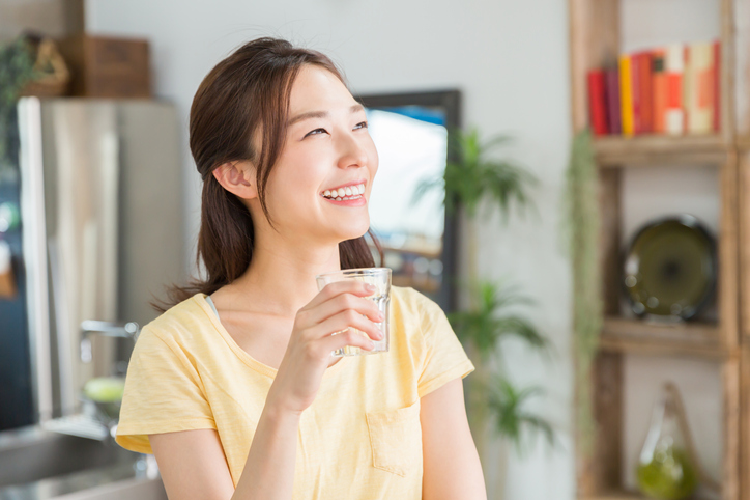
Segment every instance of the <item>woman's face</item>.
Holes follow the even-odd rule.
[[[333,74],[316,65],[305,65],[300,70],[291,89],[287,136],[283,150],[269,177],[266,192],[266,199],[271,220],[281,233],[296,236],[305,235],[315,241],[338,242],[363,236],[369,228],[368,203],[378,163],[377,151],[368,131],[365,111],[354,99],[342,82]]]

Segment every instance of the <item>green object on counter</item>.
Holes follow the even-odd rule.
[[[122,398],[125,380],[123,378],[111,377],[104,377],[102,378],[95,378],[87,381],[84,387],[84,392],[85,396],[95,402],[108,403],[119,402]]]
[[[637,469],[637,475],[638,483],[642,492],[650,497],[662,500],[680,500],[688,497],[694,492],[698,484],[698,475],[686,451],[678,448],[667,447],[656,452],[652,461],[647,464],[640,464]]]

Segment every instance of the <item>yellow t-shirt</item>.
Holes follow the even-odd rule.
[[[316,400],[300,417],[293,492],[293,500],[367,499],[421,500],[423,467],[420,398],[450,381],[467,375],[474,369],[440,307],[411,288],[393,287],[391,303],[391,352],[344,358],[326,370]],[[122,447],[141,452],[152,453],[147,435],[203,428],[217,429],[235,487],[243,470],[269,388],[278,370],[257,361],[240,348],[224,328],[203,295],[199,294],[175,306],[146,326],[141,332],[129,364],[116,439]]]

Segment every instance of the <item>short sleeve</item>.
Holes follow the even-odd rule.
[[[422,371],[417,383],[417,388],[420,398],[450,381],[467,376],[474,368],[450,324],[445,314],[439,306],[428,298],[420,295],[418,303],[421,317],[424,346]]]
[[[143,453],[152,453],[148,438],[148,434],[157,434],[204,428],[217,429],[215,424],[198,371],[188,356],[176,341],[168,336],[163,337],[147,326],[142,331],[137,341],[128,367],[116,438],[117,443],[124,448]]]

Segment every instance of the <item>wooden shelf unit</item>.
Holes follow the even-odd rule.
[[[597,163],[603,167],[637,167],[668,164],[685,165],[720,164],[727,162],[734,150],[734,146],[726,143],[724,138],[719,135],[691,136],[677,137],[653,135],[628,138],[616,136],[599,137],[595,139],[594,145]]]
[[[630,354],[673,356],[684,356],[720,360],[726,357],[729,351],[722,345],[719,326],[715,324],[688,323],[684,324],[665,325],[649,323],[636,319],[617,317],[606,317],[600,341],[600,347],[603,352]]]
[[[605,317],[599,351],[591,370],[592,409],[597,424],[590,453],[584,452],[586,438],[577,433],[577,491],[579,500],[621,500],[642,498],[626,492],[623,485],[624,433],[624,357],[629,354],[694,358],[716,362],[720,368],[723,397],[723,425],[721,500],[750,500],[750,454],[750,298],[750,181],[750,55],[750,23],[737,15],[750,18],[750,0],[716,0],[716,8],[720,9],[722,54],[720,82],[721,102],[721,132],[713,135],[676,137],[655,135],[627,137],[614,136],[598,137],[594,140],[595,157],[599,170],[602,225],[599,254],[602,268]],[[622,194],[624,169],[685,165],[715,165],[719,181],[720,216],[718,246],[720,272],[717,293],[718,324],[653,325],[622,316],[621,309]],[[576,133],[588,126],[586,75],[588,70],[616,60],[621,51],[620,3],[629,0],[569,0],[573,128]],[[744,102],[740,90],[749,95]]]

